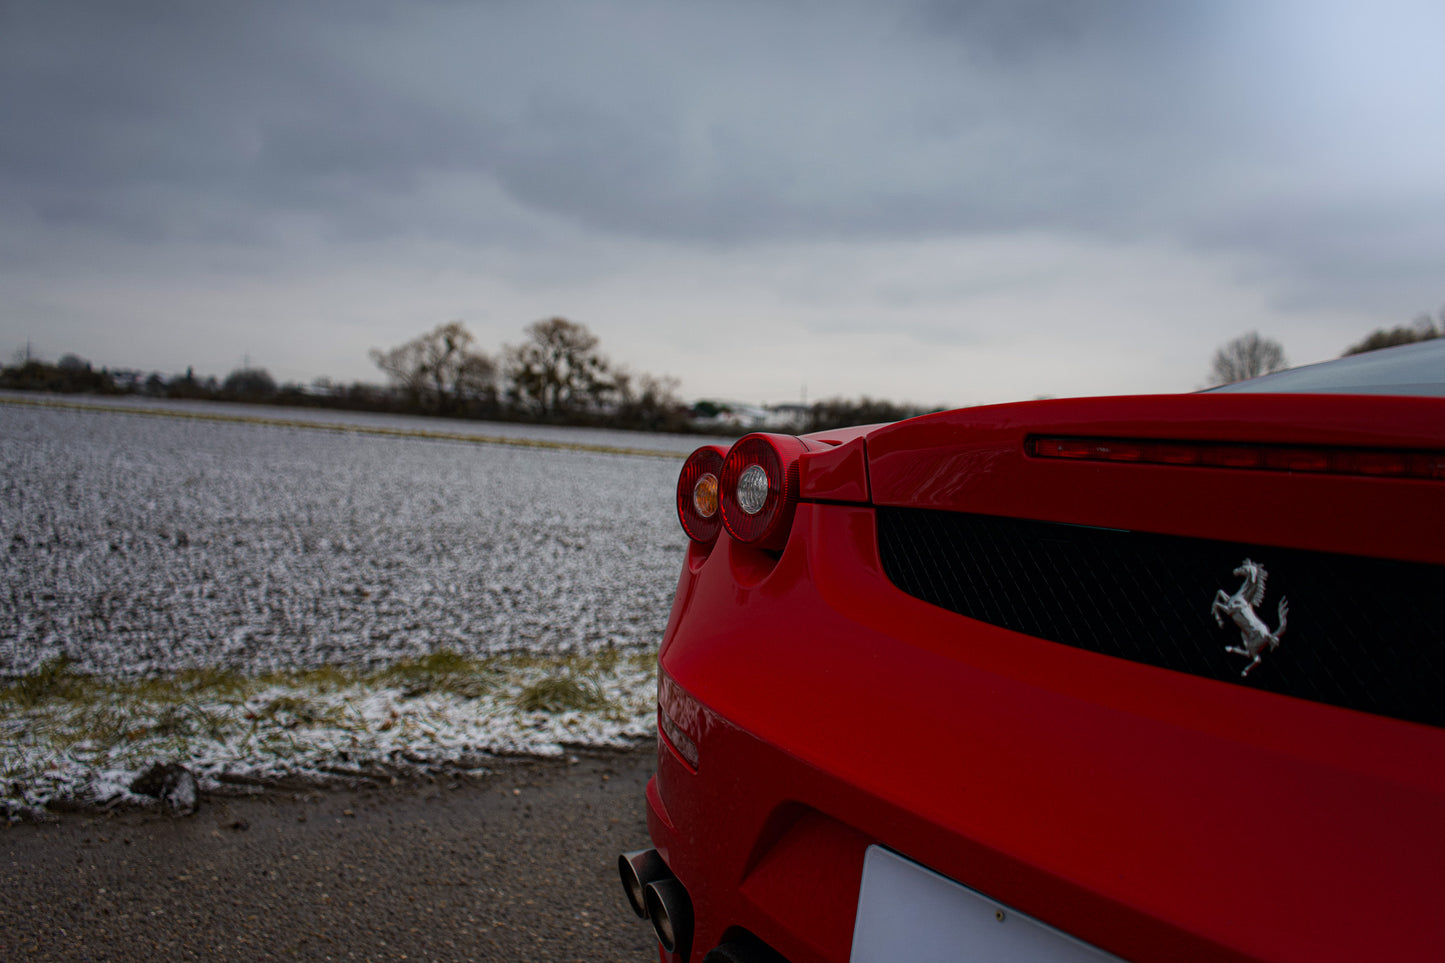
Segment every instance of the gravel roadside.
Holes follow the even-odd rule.
[[[5,880],[0,906],[0,960],[414,960],[645,961],[657,959],[650,926],[632,916],[617,881],[616,854],[646,844],[644,785],[654,766],[654,746],[621,753],[576,753],[576,762],[518,761],[476,779],[447,779],[379,789],[266,794],[262,797],[209,797],[196,816],[177,820],[153,814],[67,815],[49,824],[20,824],[0,830]]]

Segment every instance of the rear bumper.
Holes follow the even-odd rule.
[[[660,659],[660,704],[696,745],[696,768],[664,736],[647,794],[651,839],[691,896],[696,918],[693,961],[738,928],[755,934],[795,963],[848,960],[865,850],[876,843],[1124,959],[1305,960],[1430,957],[1445,946],[1445,825],[1445,732],[1223,684],[1068,648],[975,622],[905,596],[882,575],[869,508],[804,503],[780,561],[743,549],[724,535],[710,553],[690,548]]]

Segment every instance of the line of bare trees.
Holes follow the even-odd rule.
[[[1445,308],[1441,308],[1438,323],[1428,314],[1420,314],[1410,325],[1401,325],[1390,328],[1378,328],[1359,342],[1346,349],[1344,356],[1357,354],[1388,347],[1435,339],[1445,334]]]
[[[598,338],[584,325],[557,316],[529,324],[520,343],[503,347],[496,357],[482,350],[461,321],[448,322],[390,349],[373,349],[369,355],[390,383],[385,387],[358,382],[344,385],[321,377],[310,385],[278,384],[266,369],[247,364],[221,379],[192,372],[175,375],[94,366],[75,354],[65,354],[58,363],[46,362],[27,348],[16,352],[12,364],[0,368],[0,388],[63,393],[132,394],[156,397],[232,401],[502,420],[519,420],[653,430],[694,431],[692,410],[677,399],[677,379],[633,372],[607,358],[600,350]]]
[[[1262,336],[1255,330],[1237,337],[1218,348],[1212,358],[1209,379],[1210,386],[1229,384],[1281,370],[1288,366],[1283,346],[1276,340]],[[1445,335],[1445,308],[1441,308],[1438,321],[1427,314],[1420,314],[1411,324],[1377,328],[1360,341],[1345,348],[1342,357],[1390,347],[1434,339]]]
[[[445,415],[523,418],[548,422],[598,424],[645,429],[684,430],[690,422],[690,410],[676,398],[677,379],[632,372],[608,359],[599,349],[599,339],[584,325],[559,316],[534,322],[525,329],[522,343],[505,346],[497,359],[477,348],[475,338],[460,321],[447,322],[390,350],[372,349],[370,358],[416,410]]]
[[[522,342],[503,347],[496,357],[483,351],[461,321],[450,321],[391,349],[373,349],[369,355],[391,384],[385,388],[359,382],[347,385],[319,379],[312,385],[278,384],[265,369],[246,365],[231,372],[223,381],[191,372],[173,376],[119,369],[94,368],[87,360],[68,353],[53,365],[34,357],[28,346],[0,371],[0,389],[128,394],[241,401],[505,420],[521,420],[673,431],[729,430],[715,418],[720,405],[704,401],[689,408],[677,398],[678,380],[633,372],[602,355],[598,339],[585,325],[557,316],[527,325]],[[1220,386],[1284,369],[1288,364],[1282,344],[1253,330],[1222,345],[1213,355],[1208,383]],[[894,421],[930,410],[865,397],[858,399],[830,398],[797,411],[796,429],[815,431],[842,425]],[[1437,319],[1421,314],[1411,324],[1379,328],[1345,350],[1344,356],[1445,336],[1445,308]]]

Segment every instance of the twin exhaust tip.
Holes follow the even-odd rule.
[[[669,953],[677,952],[691,943],[693,918],[691,902],[685,887],[672,873],[655,849],[633,851],[622,854],[618,861],[619,872],[628,901],[637,915],[652,922],[659,944]]]

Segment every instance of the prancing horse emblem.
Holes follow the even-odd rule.
[[[1224,624],[1223,616],[1227,615],[1241,631],[1242,646],[1227,646],[1225,652],[1241,655],[1253,660],[1240,672],[1245,677],[1260,663],[1267,646],[1269,651],[1277,649],[1286,628],[1288,608],[1287,600],[1282,598],[1278,606],[1278,627],[1272,633],[1255,611],[1255,607],[1263,603],[1266,587],[1267,573],[1263,566],[1247,558],[1232,573],[1245,579],[1237,593],[1227,596],[1223,590],[1217,591],[1211,612],[1220,627]]]

